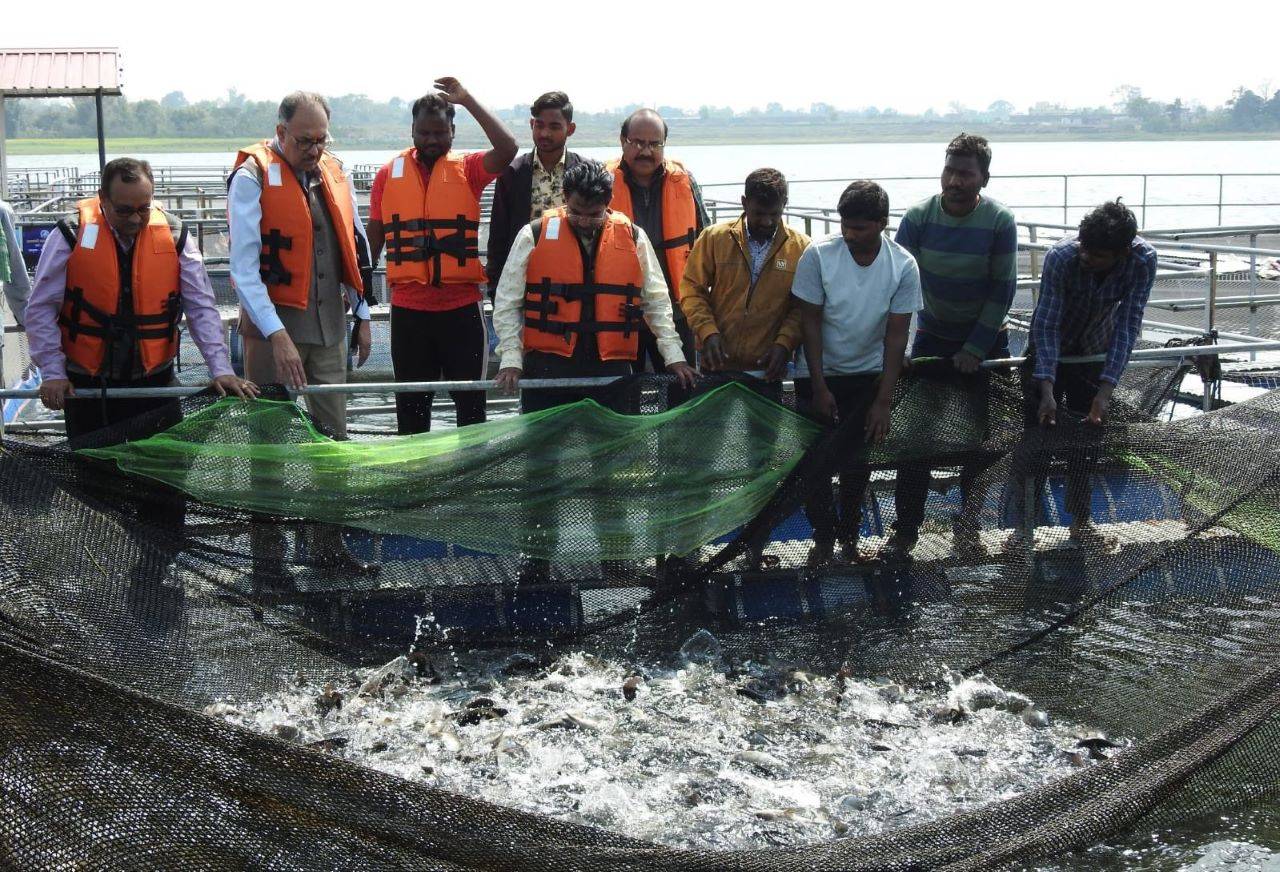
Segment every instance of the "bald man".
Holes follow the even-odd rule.
[[[621,158],[607,164],[614,174],[613,197],[609,208],[624,214],[643,230],[655,247],[672,302],[676,326],[686,360],[695,360],[693,336],[679,304],[679,288],[685,265],[698,235],[709,222],[699,186],[683,164],[665,157],[668,126],[658,113],[650,109],[640,109],[622,122],[620,134]],[[637,369],[662,372],[665,366],[655,335],[644,325]]]

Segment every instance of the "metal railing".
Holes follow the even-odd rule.
[[[1130,202],[1130,206],[1138,213],[1140,223],[1145,225],[1149,209],[1217,209],[1217,224],[1221,226],[1226,208],[1280,208],[1280,199],[1272,201],[1233,201],[1225,198],[1228,181],[1240,179],[1273,179],[1280,198],[1280,174],[1273,173],[1071,173],[1002,175],[994,177],[989,188],[1010,209],[1061,209],[1063,224],[1069,223],[1071,210],[1089,209],[1097,205],[1096,199],[1085,201],[1072,201],[1073,182],[1078,190],[1080,181],[1095,179],[1141,181],[1141,193],[1137,202]],[[1190,202],[1152,200],[1151,191],[1154,182],[1170,179],[1188,180],[1202,179],[1216,184],[1216,198]],[[999,197],[1000,189],[1011,184],[1029,181],[1053,182],[1053,186],[1062,196],[1036,202],[1016,202]],[[938,183],[938,175],[924,176],[878,176],[873,179],[879,183]],[[851,178],[789,179],[790,186],[810,184],[847,184]],[[741,182],[702,184],[703,189],[741,188]]]

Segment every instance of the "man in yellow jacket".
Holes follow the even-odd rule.
[[[770,386],[766,393],[776,399],[780,396],[780,379],[801,338],[800,314],[791,294],[792,280],[801,254],[810,242],[804,234],[786,226],[782,219],[788,196],[787,181],[776,169],[762,168],[747,175],[740,219],[707,228],[698,238],[691,253],[680,284],[680,304],[697,340],[699,368],[705,372],[763,369]]]
[[[765,167],[748,174],[742,199],[743,214],[738,219],[707,228],[698,238],[687,261],[680,286],[680,304],[697,341],[699,367],[703,372],[765,370],[765,383],[751,385],[771,399],[781,401],[781,378],[801,338],[800,311],[790,291],[797,264],[810,239],[785,225],[782,215],[788,199],[787,181],[779,171]],[[748,568],[760,569],[764,562],[763,548],[769,531],[747,544]]]

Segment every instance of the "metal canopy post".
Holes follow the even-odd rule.
[[[99,168],[101,173],[105,169],[106,159],[105,137],[103,113],[103,88],[98,88],[94,94],[96,113],[97,133],[99,160]]]

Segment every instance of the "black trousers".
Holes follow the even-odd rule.
[[[666,371],[666,363],[659,351],[656,337],[646,324],[641,326],[638,358],[636,362],[636,371],[661,373]],[[695,359],[695,344],[692,330],[683,318],[678,318],[675,322],[675,328],[680,340],[686,362],[693,366]],[[678,304],[673,304],[679,312]]]
[[[162,429],[180,421],[181,414],[177,398],[124,398],[116,399],[84,398],[80,399],[68,398],[64,411],[67,439],[74,439],[145,413],[169,407],[173,414],[164,418],[169,422],[156,429]],[[142,388],[151,387],[167,387],[174,383],[172,366],[152,375],[133,380],[106,379],[105,384],[107,388],[126,387]],[[103,387],[103,381],[98,377],[69,372],[67,376],[75,390]]]
[[[831,545],[837,540],[847,543],[856,542],[859,537],[862,505],[870,478],[870,469],[862,459],[862,446],[865,441],[865,421],[879,386],[879,373],[826,376],[825,380],[836,401],[840,427],[846,428],[848,442],[837,447],[837,456],[834,460],[834,471],[838,478],[838,497],[834,497],[829,481],[826,487],[819,486],[805,499],[805,513],[814,530],[813,537],[815,544]],[[795,382],[796,393],[802,409],[812,408],[812,384],[808,378],[797,378]]]
[[[899,535],[914,539],[923,523],[932,468],[929,464],[909,463],[898,469],[895,491],[895,530]],[[948,372],[927,376],[931,380],[936,380],[941,389],[960,389],[977,398],[977,413],[982,417],[981,430],[985,435],[987,427],[989,391],[992,372],[985,370],[966,375],[953,369]],[[951,357],[962,349],[963,341],[954,342],[938,338],[923,332],[917,332],[911,355],[913,359],[928,357]],[[977,478],[990,463],[970,462],[961,465],[959,479],[962,505],[966,505]],[[1007,332],[1002,331],[986,359],[1003,359],[1009,356]]]
[[[1103,363],[1059,365],[1053,391],[1058,407],[1057,422],[1051,435],[1039,425],[1040,384],[1033,376],[1034,358],[1032,351],[1019,373],[1022,387],[1025,436],[1014,461],[1013,496],[1015,521],[1024,520],[1027,477],[1033,477],[1038,510],[1038,496],[1043,492],[1049,466],[1054,454],[1065,455],[1066,469],[1066,508],[1075,524],[1088,521],[1091,515],[1092,475],[1100,459],[1103,428],[1084,422],[1099,388]]]
[[[479,303],[441,312],[426,312],[395,306],[391,308],[391,352],[394,375],[397,382],[483,379],[487,375],[488,337],[481,308]],[[430,431],[433,392],[396,393],[397,432],[404,435]],[[455,406],[458,427],[486,421],[486,395],[484,391],[450,391]]]
[[[76,440],[141,415],[161,410],[146,433],[130,434],[136,438],[161,431],[179,422],[183,416],[176,398],[67,399],[64,415],[68,440]],[[185,495],[179,491],[157,483],[152,483],[137,497],[135,519],[151,531],[139,533],[139,538],[156,549],[162,564],[170,563],[183,548],[187,501]],[[165,387],[174,384],[173,368],[169,367],[152,375],[133,380],[105,380],[105,387]],[[120,506],[120,495],[109,488],[102,487],[98,476],[87,471],[77,475],[77,485],[110,505]],[[69,371],[68,379],[76,390],[104,387],[103,379]],[[139,578],[157,569],[143,560],[134,570]]]
[[[557,389],[527,389],[521,391],[521,414],[529,414],[590,398],[608,409],[623,414],[638,414],[640,407],[640,384],[624,382],[610,386]],[[571,359],[538,352],[527,352],[524,358],[523,376],[529,378],[580,378],[630,375],[631,361],[608,361],[590,360],[584,355]],[[539,541],[530,545],[542,549],[554,550],[559,540],[557,528],[561,506],[525,507],[524,512],[527,529],[539,529]],[[556,463],[562,452],[562,446],[556,442],[547,442],[530,450],[531,475],[545,472],[548,463]],[[536,576],[545,578],[549,571],[549,560],[537,559],[532,561],[531,568]]]

